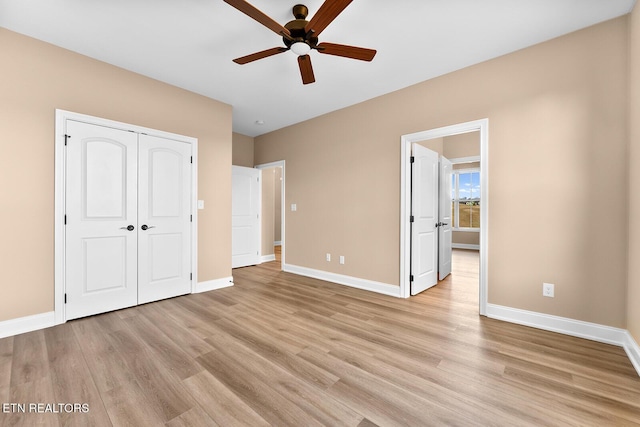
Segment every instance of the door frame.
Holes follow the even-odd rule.
[[[285,160],[282,160],[258,165],[254,167],[261,170],[276,167],[282,167],[281,201],[281,210],[282,214],[281,223],[281,270],[284,271],[285,261],[286,234],[285,230],[286,216],[286,209],[285,211],[286,204],[285,199],[286,179],[286,175]]]
[[[412,143],[437,138],[478,131],[480,135],[480,156],[481,204],[480,213],[481,217],[480,238],[479,294],[479,315],[486,315],[488,298],[488,216],[489,212],[488,157],[488,132],[489,120],[487,118],[414,133],[401,136],[401,190],[400,225],[401,229],[400,236],[400,295],[405,298],[410,297],[410,284],[411,230],[409,218],[411,211],[411,175],[410,160]]]
[[[55,141],[54,152],[55,156],[54,175],[54,325],[66,323],[66,318],[64,298],[65,290],[65,258],[66,254],[65,239],[65,226],[64,222],[66,198],[66,182],[65,178],[66,172],[65,140],[66,126],[66,121],[71,120],[128,131],[150,135],[190,144],[192,148],[193,163],[191,181],[191,211],[193,216],[191,230],[191,267],[192,271],[191,290],[192,294],[196,291],[198,274],[198,255],[197,251],[198,243],[197,238],[198,232],[197,211],[198,139],[191,137],[125,123],[64,110],[55,109]]]

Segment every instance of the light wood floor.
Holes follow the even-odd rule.
[[[368,426],[489,425],[510,426],[539,425],[623,426],[640,424],[640,379],[621,348],[478,317],[477,252],[454,251],[454,275],[422,294],[406,301],[281,272],[277,262],[234,270],[235,287],[177,298],[69,322],[59,326],[0,340],[0,403],[88,403],[89,413],[34,414],[0,413],[1,425],[246,426]]]

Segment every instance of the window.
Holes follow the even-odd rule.
[[[465,231],[469,230],[479,231],[480,227],[480,171],[477,169],[459,169],[452,172],[452,218],[454,230],[461,230]]]

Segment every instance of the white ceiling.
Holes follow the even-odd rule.
[[[630,12],[636,0],[354,0],[320,36],[320,41],[352,45],[376,49],[378,54],[371,63],[311,52],[316,83],[303,86],[294,53],[288,52],[244,65],[236,65],[231,59],[283,44],[279,36],[220,0],[0,0],[0,26],[203,95],[233,105],[233,131],[253,137],[427,80]],[[297,0],[248,0],[256,7],[283,25],[293,19],[291,9]],[[324,0],[306,0],[310,19]]]

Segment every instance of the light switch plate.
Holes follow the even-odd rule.
[[[205,206],[204,200],[198,200],[197,203],[197,208],[200,209],[204,209],[204,204]]]

